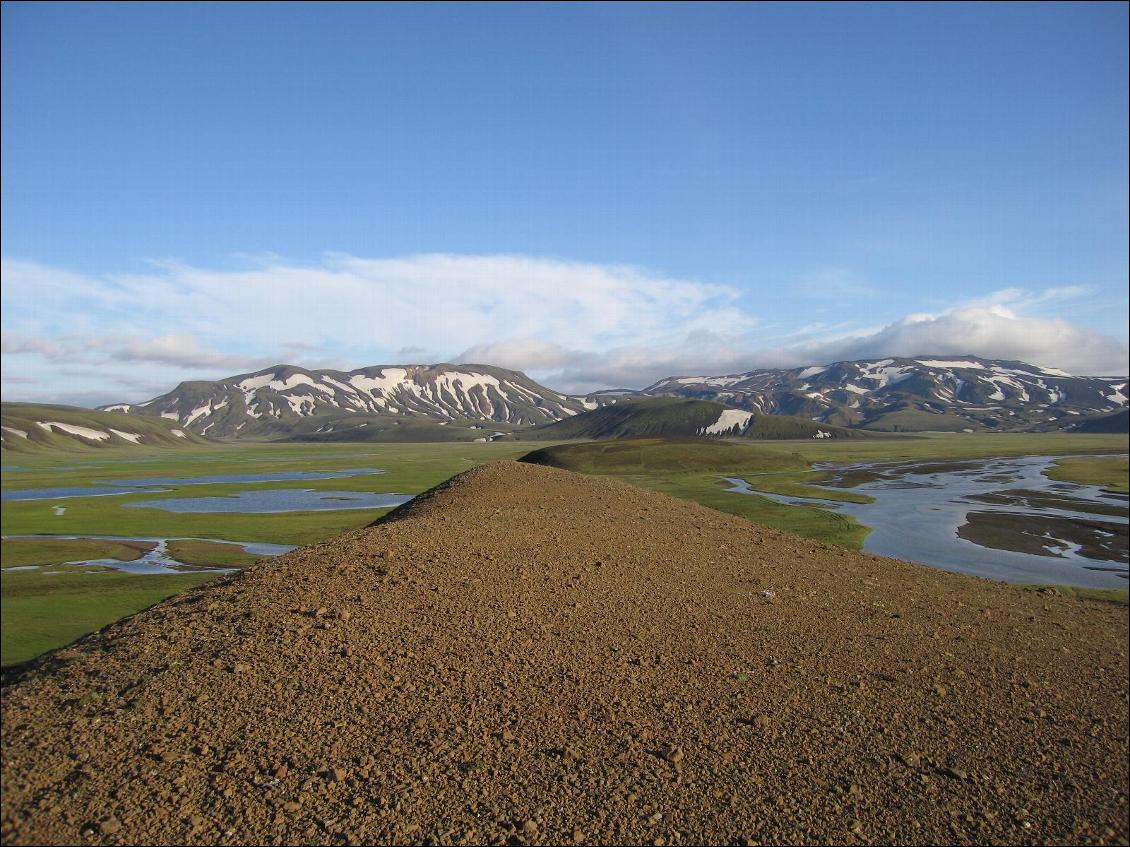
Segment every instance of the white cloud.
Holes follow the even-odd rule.
[[[214,370],[218,369],[253,370],[278,363],[269,358],[232,355],[216,350],[203,348],[194,336],[171,334],[149,339],[132,341],[116,349],[110,354],[111,358],[122,361],[144,362],[170,365],[184,369]]]
[[[736,306],[742,292],[733,287],[671,278],[631,266],[602,265],[518,256],[421,255],[400,259],[366,259],[335,255],[314,266],[268,264],[241,271],[215,271],[166,262],[150,274],[87,277],[61,272],[54,278],[50,269],[32,262],[3,261],[4,303],[36,326],[43,324],[42,308],[32,317],[28,307],[45,287],[57,292],[52,303],[52,319],[75,319],[66,290],[90,312],[92,299],[102,320],[136,335],[138,326],[174,327],[215,347],[218,339],[239,339],[243,345],[260,349],[278,345],[280,340],[325,346],[329,341],[352,349],[390,351],[408,347],[455,351],[504,337],[535,337],[594,349],[644,338],[659,341],[694,324],[730,331],[751,329],[756,321]]]
[[[313,350],[356,366],[416,358],[425,351],[438,360],[513,338],[537,339],[537,344],[592,351],[628,346],[661,349],[700,329],[740,336],[758,323],[739,306],[739,288],[665,276],[627,265],[603,265],[519,256],[424,255],[395,259],[369,259],[334,255],[315,265],[284,264],[271,257],[265,264],[243,270],[208,270],[177,263],[161,263],[145,275],[83,276],[24,261],[3,260],[4,326],[17,350],[67,362],[95,355],[117,362],[145,362],[193,372],[193,377],[208,378],[288,358],[281,354]],[[41,291],[51,292],[49,309],[38,296]],[[155,332],[149,328],[176,327],[176,332]],[[307,353],[301,363],[314,364]]]
[[[541,371],[566,367],[587,356],[593,356],[597,354],[567,348],[554,343],[534,338],[526,338],[486,343],[472,346],[458,356],[455,361],[469,363],[494,364],[506,368]]]
[[[1022,316],[1000,305],[961,307],[942,314],[914,313],[885,326],[854,333],[832,332],[817,340],[756,349],[736,347],[725,336],[690,333],[677,344],[665,347],[623,346],[599,352],[570,349],[529,339],[482,345],[465,351],[459,360],[491,362],[532,371],[559,390],[582,392],[609,386],[639,388],[668,376],[717,375],[766,368],[783,368],[886,356],[967,355],[1023,361],[1085,375],[1127,375],[1127,344],[1060,319]]]
[[[1047,288],[1037,291],[1014,287],[997,290],[984,297],[971,299],[962,304],[963,308],[1006,306],[1013,311],[1022,313],[1039,307],[1045,304],[1075,300],[1095,294],[1095,287],[1087,285],[1070,285]]]
[[[15,332],[4,331],[0,336],[0,352],[10,355],[32,354],[51,360],[66,359],[72,346],[61,339],[47,338],[27,335]]]
[[[939,315],[919,314],[909,315],[873,333],[804,345],[789,350],[797,364],[882,356],[955,355],[971,354],[991,358],[1017,360],[1039,365],[1056,367],[1080,374],[1103,375],[1126,375],[1129,366],[1126,343],[1061,319],[1022,315],[1002,305],[972,305],[958,308]]]
[[[120,378],[143,366],[147,381],[217,378],[279,362],[345,368],[408,361],[471,360],[524,370],[558,390],[575,391],[607,387],[640,387],[670,375],[712,374],[890,355],[973,355],[1023,360],[1080,373],[1126,373],[1126,344],[1055,316],[1070,299],[1082,305],[1093,290],[1080,284],[1034,291],[1011,287],[946,310],[910,314],[885,324],[862,327],[845,307],[835,323],[816,323],[805,309],[792,324],[782,319],[781,303],[792,294],[784,286],[763,307],[779,321],[767,326],[745,307],[741,288],[662,275],[642,268],[515,256],[420,255],[390,260],[334,255],[312,265],[289,264],[271,255],[242,270],[214,270],[161,262],[144,274],[98,276],[77,274],[26,261],[3,260],[3,345],[6,373],[34,379],[45,390],[78,392],[55,378],[61,365],[94,365],[103,377],[92,376],[80,390],[112,400],[144,400],[136,391],[123,392]],[[869,284],[848,270],[830,269],[808,280],[845,296],[872,294]]]
[[[602,351],[582,350],[530,339],[518,339],[471,347],[458,357],[456,361],[493,364],[525,371],[556,389],[571,393],[585,393],[603,388],[641,388],[673,374],[713,374],[739,372],[749,368],[749,352],[724,336],[702,330],[693,330],[674,342],[661,347],[646,345],[623,345]]]

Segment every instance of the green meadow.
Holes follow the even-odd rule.
[[[214,578],[214,574],[194,573],[179,575],[136,575],[104,569],[67,566],[67,573],[52,569],[43,571],[5,571],[1,577],[0,608],[3,618],[0,634],[4,668],[27,661],[176,594]]]
[[[556,449],[544,442],[497,441],[492,443],[336,444],[226,444],[159,451],[109,448],[90,452],[5,454],[2,490],[89,485],[110,480],[376,468],[386,473],[335,479],[249,483],[178,484],[166,492],[26,501],[4,501],[0,514],[2,535],[185,537],[198,540],[173,542],[170,551],[183,561],[199,566],[242,567],[254,559],[236,547],[207,543],[207,539],[299,545],[315,542],[369,523],[387,511],[379,509],[263,514],[212,513],[180,514],[152,508],[124,508],[127,504],[160,498],[234,495],[243,490],[298,487],[326,491],[418,493],[472,466],[489,461],[519,458],[535,449]],[[824,475],[811,464],[934,459],[951,460],[1017,455],[1126,453],[1126,436],[1057,434],[950,434],[849,440],[758,442],[656,442],[642,449],[625,442],[568,443],[575,457],[561,465],[583,472],[603,474],[805,536],[859,549],[867,530],[849,517],[813,507],[784,505],[765,498],[729,494],[720,476],[743,476],[763,490],[803,496]],[[5,539],[2,549],[0,659],[5,666],[21,663],[216,575],[209,573],[138,575],[62,563],[107,557],[136,558],[137,549],[117,542]],[[1110,457],[1064,460],[1056,470],[1067,478],[1125,489],[1126,459]],[[845,488],[836,495],[851,500],[864,496]],[[53,566],[36,570],[10,570],[35,563]]]
[[[1097,485],[1112,491],[1123,492],[1130,490],[1128,486],[1128,475],[1130,475],[1130,464],[1126,456],[1120,457],[1068,458],[1057,461],[1048,476],[1053,479],[1089,485]]]

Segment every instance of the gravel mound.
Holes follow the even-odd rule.
[[[698,506],[610,481],[506,461],[468,471],[375,525],[300,550],[172,599],[59,651],[3,693],[3,841],[7,843],[520,843],[1041,842],[1126,843],[1127,827],[1127,609],[1033,592],[803,540]]]

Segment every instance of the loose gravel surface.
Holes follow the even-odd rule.
[[[510,462],[472,469],[373,526],[288,554],[172,599],[60,651],[4,691],[2,840],[6,843],[754,843],[806,842],[1117,843],[1127,841],[1127,608],[1033,592],[802,540],[691,504],[603,479]]]

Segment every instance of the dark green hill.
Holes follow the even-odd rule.
[[[859,439],[875,437],[866,431],[823,424],[800,417],[762,414],[755,415],[742,437],[751,439],[774,440],[831,438],[836,439]]]
[[[765,439],[856,438],[869,437],[864,432],[818,423],[809,419],[780,415],[763,415],[730,408],[718,402],[667,397],[642,399],[627,399],[553,423],[539,426],[521,433],[521,439],[552,440],[662,437],[677,438],[705,436]]]
[[[1125,409],[1106,415],[1089,418],[1082,420],[1067,428],[1070,432],[1085,433],[1130,433],[1130,410]]]
[[[775,471],[807,469],[809,463],[797,453],[768,452],[753,445],[702,438],[668,439],[646,439],[620,439],[553,446],[536,450],[522,457],[520,461],[585,473],[603,473],[638,470],[643,471]]]
[[[552,423],[535,427],[522,433],[521,438],[549,440],[693,436],[715,422],[726,408],[723,404],[712,401],[662,397],[658,398],[628,399]]]

